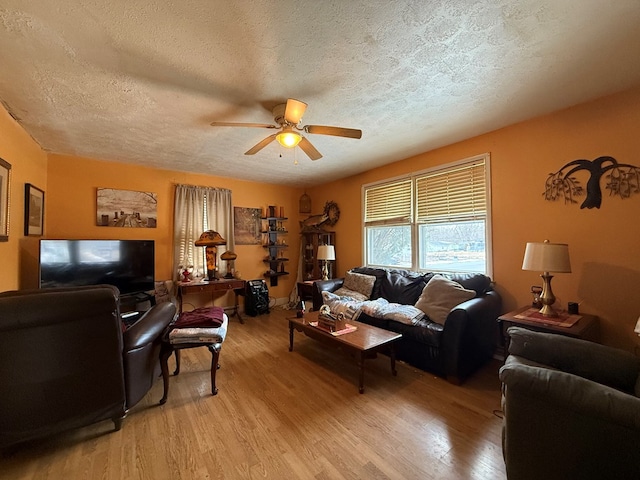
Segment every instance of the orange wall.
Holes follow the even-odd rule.
[[[557,274],[551,282],[559,304],[565,309],[568,301],[579,301],[581,311],[599,315],[603,342],[631,350],[639,343],[632,330],[640,314],[640,227],[640,193],[626,199],[608,196],[603,178],[603,201],[600,209],[582,210],[576,205],[545,201],[542,196],[547,175],[575,159],[593,159],[605,155],[612,156],[620,162],[640,166],[638,151],[638,132],[640,128],[640,88],[625,92],[522,123],[413,157],[339,181],[313,188],[309,192],[315,203],[333,200],[341,207],[341,219],[335,227],[337,240],[336,253],[339,274],[363,263],[361,203],[361,186],[367,183],[490,152],[491,159],[493,251],[493,277],[503,298],[505,312],[531,302],[530,286],[542,284],[537,272],[521,271],[525,242],[549,240],[569,244],[572,267],[572,274]],[[584,187],[589,176],[583,172],[576,175]]]
[[[25,184],[30,183],[45,191],[45,209],[48,198],[46,193],[47,171],[47,156],[38,145],[15,121],[4,108],[0,106],[0,157],[11,165],[9,228],[9,242],[0,242],[0,260],[1,264],[0,283],[0,291],[17,289],[30,271],[37,270],[38,248],[38,237],[24,237],[24,200]]]
[[[298,211],[298,199],[302,192],[298,189],[226,178],[157,169],[62,155],[50,155],[48,177],[47,238],[104,238],[149,239],[156,240],[156,279],[172,279],[173,252],[172,248],[174,191],[176,184],[188,184],[231,189],[233,205],[239,207],[264,208],[268,205],[284,206],[285,216]],[[158,227],[140,229],[96,226],[96,191],[98,187],[155,192],[158,196]],[[237,245],[234,250],[238,255],[236,266],[244,279],[261,278],[268,266],[262,261],[267,252],[260,245]],[[286,298],[295,285],[297,261],[286,266],[292,275],[280,277],[277,287],[270,287],[270,295],[277,298]],[[299,239],[295,231],[287,237],[291,247],[290,252],[298,252]],[[290,225],[294,224],[296,217],[290,220]]]

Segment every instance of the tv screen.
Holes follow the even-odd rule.
[[[154,241],[150,240],[40,240],[40,288],[44,288],[109,284],[117,287],[123,295],[139,293],[154,289],[155,266]]]

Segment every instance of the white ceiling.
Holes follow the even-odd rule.
[[[552,111],[640,84],[640,0],[443,0],[439,1],[305,0],[154,0],[2,0],[0,7],[0,101],[45,151],[280,184],[306,186],[337,179]],[[271,107],[291,97],[309,104],[302,123],[362,128],[362,140],[316,135],[305,135],[325,157],[312,163],[299,148],[287,151],[274,142],[252,157],[243,153],[274,130],[251,128],[210,127],[212,121],[272,123]]]

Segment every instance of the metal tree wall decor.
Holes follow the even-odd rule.
[[[586,185],[586,197],[580,207],[582,209],[600,208],[602,199],[601,180],[603,176],[606,180],[605,188],[609,190],[610,196],[617,195],[623,198],[629,198],[632,194],[640,192],[640,167],[628,164],[619,164],[615,158],[607,156],[603,156],[592,160],[579,159],[569,162],[556,172],[549,175],[546,181],[544,194],[545,200],[555,201],[562,198],[565,203],[577,203],[576,197],[584,195],[585,190],[573,174],[582,170],[588,171],[590,175]]]

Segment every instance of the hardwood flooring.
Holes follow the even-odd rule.
[[[401,362],[397,363],[398,377],[391,376],[389,360],[385,355],[366,362],[365,394],[358,394],[358,370],[354,360],[296,332],[293,352],[288,352],[288,316],[294,312],[274,308],[269,316],[247,317],[243,326],[233,317],[221,353],[217,397],[210,394],[209,365],[212,357],[206,348],[182,350],[181,374],[171,378],[168,402],[159,407],[163,382],[158,381],[144,399],[130,411],[118,433],[109,421],[26,444],[0,452],[0,479],[173,479],[491,479],[506,479],[501,447],[501,420],[494,412],[500,408],[499,362],[494,361],[460,387]]]

